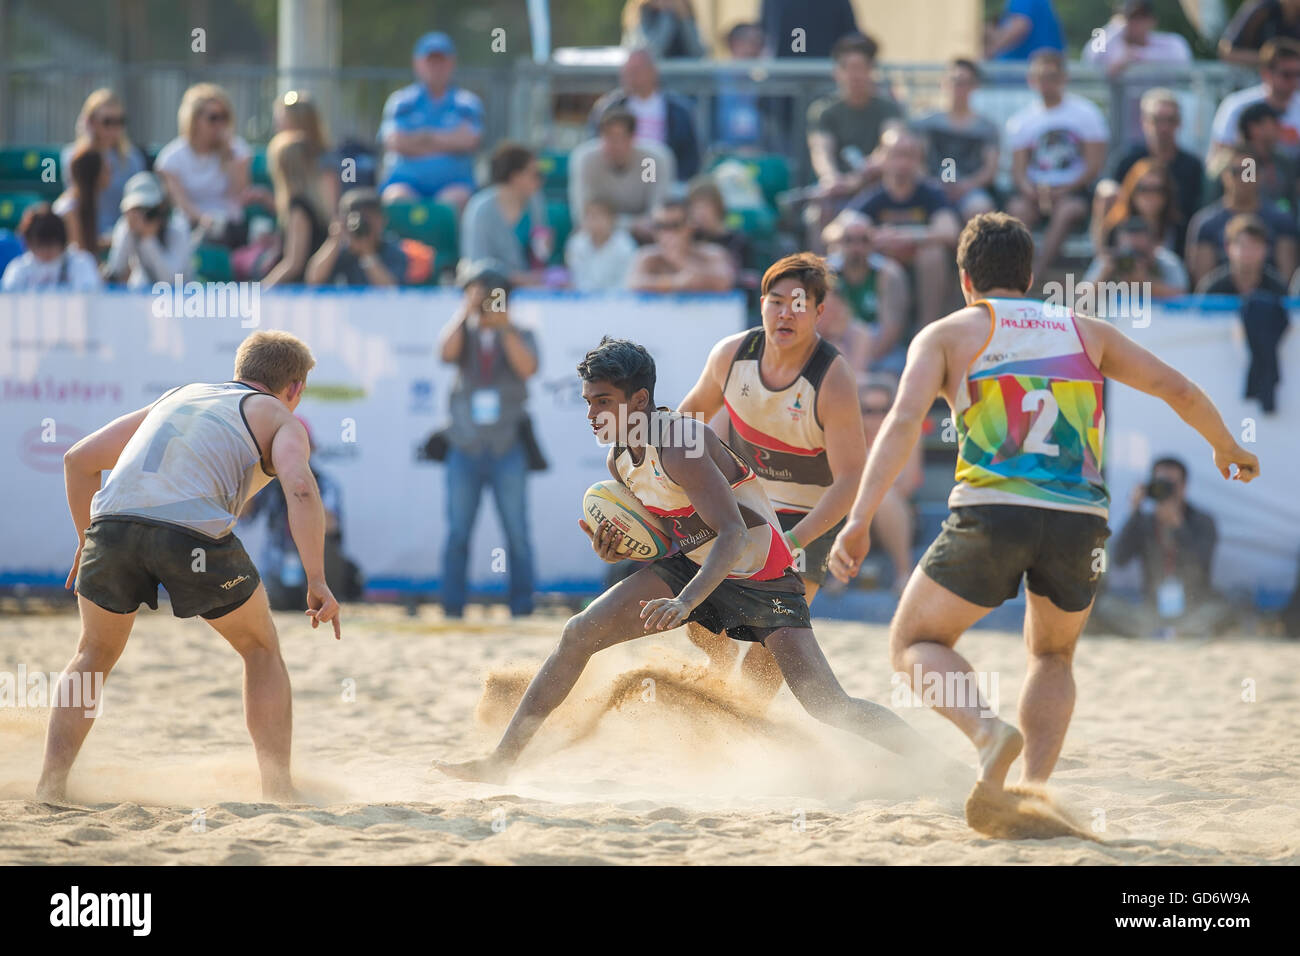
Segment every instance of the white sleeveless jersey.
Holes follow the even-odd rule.
[[[702,564],[713,546],[716,532],[702,521],[682,487],[667,475],[661,463],[659,447],[647,443],[640,464],[635,463],[627,447],[616,449],[615,468],[621,480],[646,508],[663,519],[681,552],[696,564]],[[743,520],[748,530],[747,546],[728,577],[760,582],[782,578],[792,563],[792,556],[783,536],[775,513],[754,472],[738,455],[723,443],[744,473],[731,485]],[[650,434],[663,444],[666,436],[681,436],[682,415],[662,407],[654,412]]]
[[[263,469],[261,451],[243,413],[243,402],[252,396],[265,393],[238,382],[188,385],[170,391],[152,407],[122,453],[105,484],[92,498],[91,519],[119,516],[176,525],[216,540],[230,534],[245,503],[274,477]]]
[[[762,381],[761,365],[766,339],[764,330],[758,327],[741,342],[731,363],[722,394],[731,424],[727,443],[754,469],[776,511],[805,514],[814,508],[833,481],[825,447],[825,434],[816,414],[818,389],[831,363],[839,353],[830,343],[822,339],[793,383],[778,392],[768,388]]]

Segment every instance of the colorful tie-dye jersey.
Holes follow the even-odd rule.
[[[958,440],[957,482],[949,498],[950,507],[983,504],[1017,504],[1107,516],[1109,496],[1101,473],[1104,441],[1103,377],[1086,353],[1072,311],[1028,299],[980,299],[990,313],[991,331],[986,345],[971,363],[958,388],[954,416]]]

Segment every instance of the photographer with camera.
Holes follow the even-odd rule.
[[[1098,601],[1090,622],[1091,629],[1133,637],[1178,635],[1205,637],[1216,635],[1232,615],[1231,606],[1212,590],[1210,578],[1218,531],[1213,517],[1189,504],[1186,499],[1187,468],[1178,458],[1164,457],[1153,462],[1149,480],[1135,487],[1130,500],[1132,511],[1109,550],[1113,567],[1122,567],[1137,557],[1141,563],[1143,600],[1139,605],[1108,594]]]
[[[1109,282],[1150,283],[1150,297],[1155,298],[1167,298],[1185,294],[1188,290],[1188,276],[1178,256],[1169,249],[1160,245],[1147,220],[1134,215],[1118,224],[1113,235],[1113,245],[1095,258],[1084,275],[1083,282],[1094,283]],[[1104,297],[1098,296],[1097,301],[1105,301]]]
[[[120,206],[121,214],[113,229],[111,245],[104,268],[105,278],[111,282],[125,282],[131,289],[150,288],[156,282],[175,282],[186,270],[191,251],[188,221],[182,211],[173,208],[160,179],[152,172],[139,172],[126,181]]]
[[[355,188],[345,192],[340,201],[338,218],[331,224],[328,237],[307,264],[306,279],[309,285],[329,284],[360,287],[401,285],[407,270],[407,257],[398,244],[385,238],[387,222],[377,191],[367,188]]]

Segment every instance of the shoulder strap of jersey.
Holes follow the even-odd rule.
[[[741,342],[733,354],[724,385],[729,382],[732,369],[737,361],[744,360],[760,360],[762,355],[765,333],[764,328],[760,325],[749,332]]]
[[[820,388],[820,384],[831,364],[840,353],[838,349],[823,337],[805,366],[802,374],[814,388]]]

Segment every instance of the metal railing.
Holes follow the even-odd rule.
[[[176,136],[176,110],[185,87],[200,81],[218,82],[231,94],[240,134],[251,142],[265,142],[271,134],[275,95],[288,86],[288,75],[273,66],[141,64],[84,67],[52,65],[0,65],[0,143],[19,145],[58,144],[71,140],[75,119],[87,93],[103,85],[119,90],[127,106],[131,139],[144,146],[159,146]],[[795,185],[809,181],[805,118],[812,101],[833,91],[830,61],[781,59],[758,61],[671,61],[660,64],[664,87],[692,100],[702,144],[711,143],[717,97],[724,92],[762,96],[767,148],[790,157]],[[618,84],[617,63],[593,65],[537,64],[520,59],[499,69],[461,67],[456,82],[483,97],[488,145],[506,136],[539,147],[567,150],[586,137],[585,114],[594,98]],[[1226,93],[1256,81],[1251,73],[1219,62],[1198,62],[1186,67],[1135,66],[1119,81],[1108,81],[1100,71],[1073,65],[1069,89],[1099,103],[1110,119],[1113,149],[1138,137],[1137,101],[1144,90],[1156,85],[1172,88],[1183,107],[1182,143],[1197,154],[1204,154],[1215,109]],[[348,68],[339,70],[294,70],[294,82],[311,90],[321,106],[333,137],[375,140],[386,96],[413,79],[403,68]],[[880,83],[914,115],[939,107],[944,64],[884,64],[879,67]],[[1031,99],[1023,64],[989,63],[974,106],[999,123]]]

